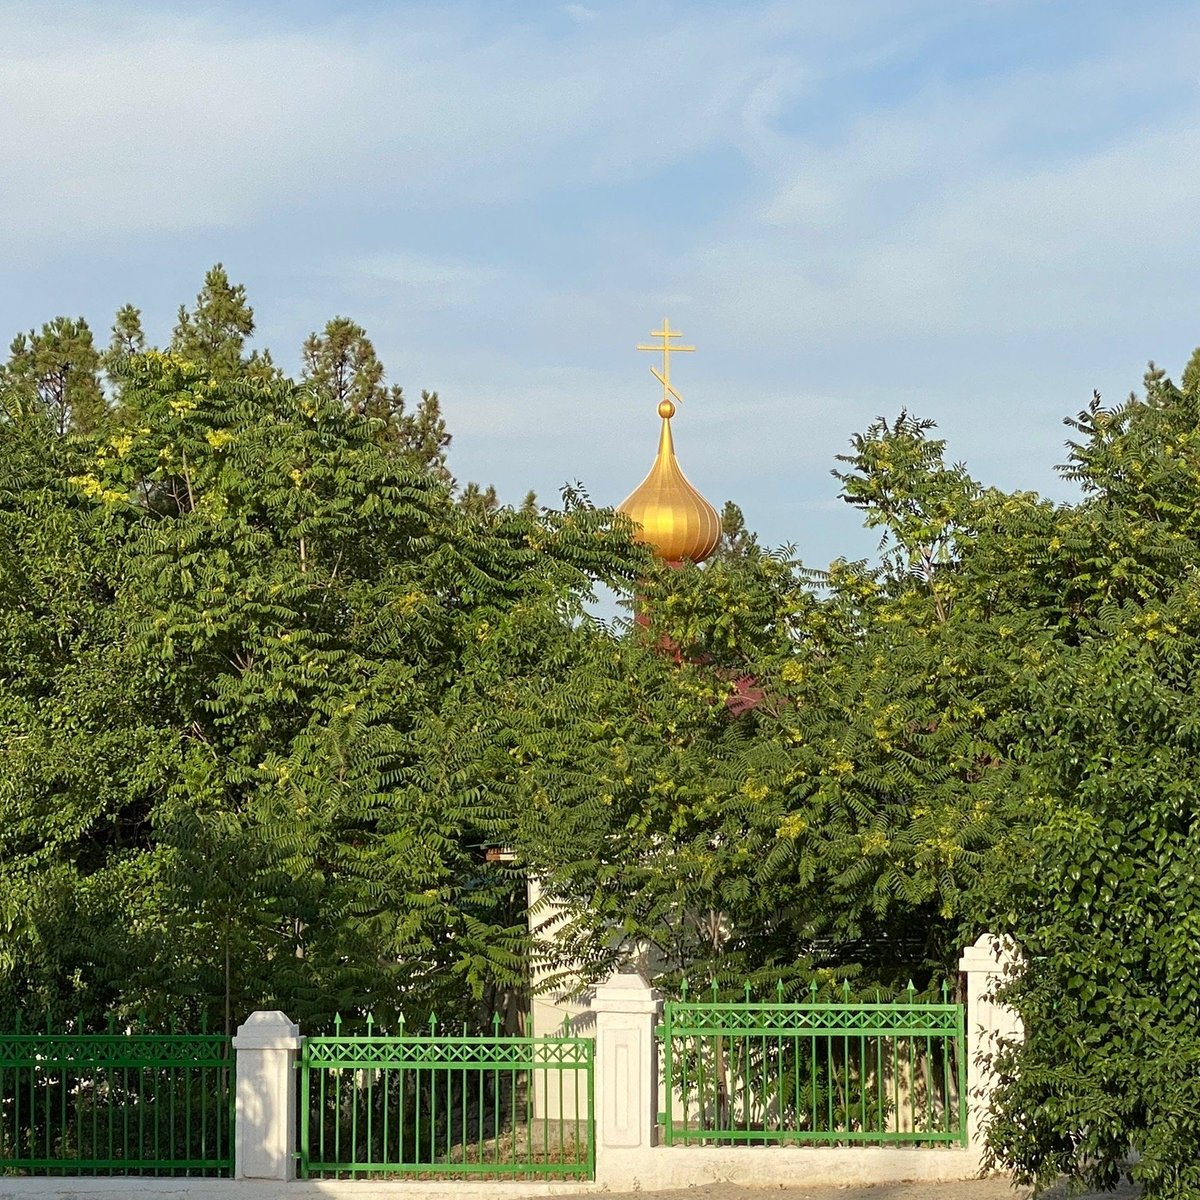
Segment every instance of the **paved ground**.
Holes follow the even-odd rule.
[[[19,1180],[0,1178],[0,1200],[125,1200],[156,1197],[160,1200],[310,1200],[317,1198],[339,1200],[462,1200],[465,1193],[473,1200],[494,1200],[497,1193],[511,1200],[534,1195],[551,1200],[545,1188],[535,1194],[511,1185],[499,1185],[493,1193],[487,1185],[430,1183],[399,1185],[360,1181],[319,1184],[278,1184],[220,1181],[173,1180],[57,1180],[45,1178]],[[1030,1189],[1013,1187],[1003,1178],[990,1178],[954,1183],[904,1183],[854,1187],[825,1187],[785,1186],[744,1188],[728,1184],[710,1184],[698,1187],[665,1191],[606,1192],[554,1192],[552,1200],[1029,1200]],[[1113,1193],[1093,1193],[1071,1198],[1065,1187],[1057,1187],[1043,1194],[1046,1200],[1134,1200],[1140,1193],[1126,1186]]]
[[[1026,1200],[1032,1193],[1030,1188],[1014,1188],[1006,1179],[990,1178],[963,1182],[882,1184],[863,1187],[798,1187],[743,1188],[725,1184],[714,1184],[680,1191],[602,1193],[604,1200]],[[1140,1193],[1127,1185],[1114,1192],[1082,1194],[1072,1200],[1132,1200]],[[1067,1200],[1068,1192],[1065,1187],[1056,1187],[1042,1194],[1045,1200]],[[576,1197],[561,1196],[556,1200],[586,1200],[580,1195]],[[587,1200],[595,1200],[597,1193],[592,1192]]]

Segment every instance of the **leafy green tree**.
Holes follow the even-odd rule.
[[[635,627],[615,648],[603,630],[563,680],[541,681],[517,710],[528,715],[526,738],[556,745],[529,763],[541,800],[529,799],[524,837],[554,892],[567,900],[577,936],[569,947],[575,960],[604,965],[614,956],[613,924],[633,942],[653,947],[671,982],[678,970],[740,988],[743,978],[806,989],[810,982],[848,979],[865,988],[903,984],[911,975],[929,984],[948,974],[973,920],[973,894],[990,848],[1003,833],[1012,773],[1005,758],[1007,703],[1018,664],[994,615],[985,630],[966,604],[943,621],[924,574],[876,572],[845,563],[815,574],[786,558],[753,548],[695,567],[649,572],[640,585],[644,627]],[[913,488],[936,496],[941,483],[936,471],[926,487],[913,475]],[[547,733],[541,714],[563,713]]]
[[[34,414],[44,414],[59,434],[91,431],[104,419],[107,407],[99,376],[100,356],[95,347],[91,330],[83,319],[58,317],[42,326],[41,330],[18,334],[11,344],[9,361],[0,369],[0,391],[4,396],[4,411],[11,418],[27,417]]]
[[[1024,963],[1006,992],[1025,1022],[1026,1041],[1000,1054],[1002,1079],[991,1149],[1023,1179],[1043,1184],[1062,1174],[1092,1186],[1113,1187],[1136,1153],[1131,1173],[1150,1197],[1200,1196],[1196,1012],[1200,999],[1200,899],[1195,868],[1200,805],[1195,677],[1200,660],[1200,551],[1196,513],[1200,490],[1200,385],[1192,358],[1180,389],[1152,365],[1143,395],[1106,410],[1098,398],[1071,423],[1077,433],[1065,473],[1081,485],[1086,499],[1060,511],[1050,539],[1037,546],[1044,584],[1058,592],[1040,629],[1029,638],[1030,671],[1018,699],[1019,756],[1027,815],[997,862],[990,923],[1021,946]]]
[[[274,381],[225,381],[177,354],[148,353],[130,361],[119,425],[103,436],[62,443],[47,425],[0,426],[0,516],[6,535],[0,575],[0,739],[8,749],[0,773],[0,818],[7,833],[0,877],[0,1004],[98,1016],[144,1009],[156,1019],[204,1012],[233,1023],[253,1006],[282,1007],[313,1024],[340,1008],[474,1017],[473,1005],[494,990],[523,987],[526,961],[522,878],[486,862],[486,849],[511,840],[513,813],[482,785],[490,752],[471,721],[477,695],[495,696],[519,664],[523,675],[551,672],[593,580],[628,578],[638,554],[593,511],[530,516],[498,509],[484,526],[454,502],[446,482],[382,449],[363,420],[317,389]]]

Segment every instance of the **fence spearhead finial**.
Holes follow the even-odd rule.
[[[682,978],[680,986],[680,996],[682,1001],[686,1002],[688,996],[689,984],[686,976]]]
[[[848,979],[844,979],[842,986],[843,999],[845,1002],[849,1002],[850,992],[850,985]]]
[[[749,1004],[751,1001],[751,984],[749,980],[744,981],[744,989],[745,1003]]]
[[[342,1023],[342,1017],[340,1012],[336,1012],[334,1019],[335,1036],[340,1036],[340,1034]]]
[[[910,977],[907,986],[907,991],[910,1003],[911,1002],[915,993],[915,986]]]
[[[367,1037],[373,1036],[373,1030],[375,1023],[375,1019],[373,1015],[373,1011],[368,1011],[366,1018]]]
[[[499,1036],[502,1023],[502,1018],[498,1011],[493,1014],[492,1023],[494,1032],[494,1036]]]
[[[428,1022],[430,1027],[431,1035],[436,1032],[437,1020],[436,1012],[431,1011]]]
[[[777,1002],[782,1004],[784,1002],[785,992],[784,986],[781,978],[777,980],[776,990],[777,998]]]

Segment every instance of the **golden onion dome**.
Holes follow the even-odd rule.
[[[646,478],[617,508],[639,526],[637,539],[650,546],[658,556],[668,562],[677,563],[686,559],[698,563],[709,557],[717,546],[722,530],[717,512],[686,478],[676,460],[670,423],[677,410],[671,398],[680,399],[669,380],[669,353],[695,349],[670,345],[670,338],[682,336],[672,330],[664,318],[663,329],[651,335],[663,339],[660,346],[638,346],[640,350],[662,351],[664,370],[650,369],[663,386],[664,393],[658,409],[662,422],[657,456]]]

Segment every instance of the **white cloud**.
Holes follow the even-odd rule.
[[[252,294],[265,334],[280,356],[336,310],[365,324],[396,382],[440,387],[455,436],[455,470],[495,482],[513,499],[529,484],[548,494],[567,476],[581,476],[601,502],[619,498],[642,477],[653,451],[653,385],[632,346],[666,310],[702,351],[681,370],[680,461],[713,502],[734,494],[771,540],[801,536],[837,489],[826,473],[852,430],[905,404],[943,419],[953,455],[966,454],[984,477],[1028,483],[1059,455],[1058,414],[1107,382],[1062,367],[1064,341],[1090,365],[1116,341],[1143,343],[1143,327],[1199,303],[1200,120],[1195,19],[1126,15],[1108,53],[986,73],[974,49],[928,50],[930,33],[981,8],[915,0],[853,4],[662,5],[657,22],[628,21],[633,7],[562,5],[524,23],[446,5],[367,5],[376,17],[271,17],[130,3],[0,4],[0,250],[35,264],[23,277],[41,285],[36,255],[64,246],[114,291],[141,304],[145,280],[112,279],[112,249],[135,237],[175,255],[157,283],[165,293],[187,272],[186,299],[212,258],[254,263]],[[579,229],[540,228],[541,215],[564,196],[581,201]],[[25,283],[12,286],[13,327],[27,323]],[[683,186],[669,173],[675,165],[694,171]]]
[[[346,274],[355,278],[358,287],[365,293],[385,294],[394,299],[401,293],[415,293],[420,303],[438,308],[463,306],[478,302],[491,290],[504,284],[507,275],[501,269],[468,259],[425,255],[404,251],[377,255],[344,264],[342,268]]]
[[[596,10],[577,3],[570,3],[562,6],[563,13],[576,23],[586,23],[595,19],[599,15]]]
[[[554,40],[526,25],[487,35],[454,12],[393,15],[374,26],[334,24],[302,33],[239,27],[150,9],[128,9],[119,21],[108,6],[0,7],[0,217],[9,237],[31,240],[234,226],[270,212],[332,201],[357,211],[379,208],[460,208],[658,171],[699,148],[734,136],[741,100],[756,78],[772,37],[770,22],[698,19],[648,31],[620,26],[584,43]]]
[[[344,52],[315,40],[287,36],[228,40],[199,34],[192,26],[162,21],[162,33],[145,25],[82,36],[76,27],[42,22],[36,39],[31,24],[0,17],[0,142],[6,149],[0,168],[0,215],[9,237],[25,242],[49,236],[70,238],[231,225],[305,186],[314,157],[306,136],[296,132],[307,128],[319,144],[332,133],[325,115],[352,63]]]
[[[1063,331],[1121,320],[1137,293],[1154,306],[1173,302],[1161,285],[1165,277],[1196,272],[1195,215],[1200,209],[1200,94],[1180,86],[1199,43],[1195,30],[1148,27],[1137,46],[1124,41],[1110,56],[1002,77],[931,85],[890,107],[862,110],[841,139],[776,133],[772,161],[761,171],[756,196],[706,242],[690,248],[678,276],[717,305],[713,318],[738,339],[770,335],[777,344],[790,336],[853,342],[874,338],[1019,334],[1053,326]],[[1153,113],[1152,119],[1131,120],[1121,110]]]

